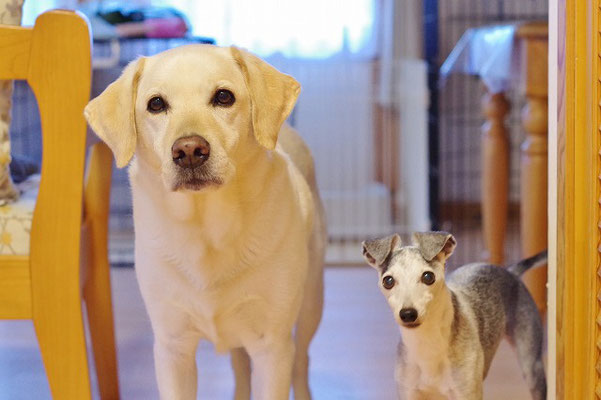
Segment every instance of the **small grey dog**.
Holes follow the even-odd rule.
[[[546,251],[507,268],[478,263],[462,266],[445,278],[445,262],[456,246],[456,241],[451,234],[444,232],[414,233],[412,246],[402,246],[399,234],[363,242],[363,254],[367,262],[380,272],[380,289],[386,298],[401,329],[402,339],[399,348],[396,375],[399,394],[403,393],[406,400],[428,400],[441,399],[470,400],[483,399],[483,382],[500,341],[505,336],[514,347],[524,376],[534,400],[544,400],[546,396],[546,381],[542,358],[543,329],[540,316],[533,300],[519,276],[531,267],[544,263],[547,259]]]

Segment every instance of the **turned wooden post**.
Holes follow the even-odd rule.
[[[492,264],[501,264],[504,259],[504,245],[507,222],[509,174],[509,141],[508,134],[505,124],[505,118],[510,109],[510,105],[503,92],[494,94],[487,92],[482,98],[482,107],[486,120],[482,128],[481,144],[482,150],[482,169],[481,186],[484,241],[487,253],[486,257]]]
[[[548,31],[546,23],[528,23],[521,26],[517,32],[517,38],[521,43],[522,69],[521,73],[522,89],[525,93],[527,102],[522,112],[522,122],[526,137],[521,147],[521,244],[523,256],[531,256],[547,248],[547,165],[548,155],[547,151],[548,141],[548,84],[547,80],[548,52]],[[526,272],[523,279],[543,316],[546,310],[546,294],[547,266]]]

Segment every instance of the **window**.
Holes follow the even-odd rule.
[[[183,12],[188,18],[192,26],[192,35],[213,37],[219,45],[229,45],[234,44],[248,49],[264,57],[277,53],[290,57],[313,58],[325,58],[341,53],[369,57],[375,54],[375,27],[377,0],[354,0],[350,2],[339,0],[299,0],[295,1],[269,0],[231,0],[209,1],[187,0],[159,0],[130,2],[126,7],[132,7],[132,3],[141,5],[150,4],[157,6],[171,6]],[[77,0],[38,0],[36,1],[25,1],[23,25],[32,25],[37,15],[52,7],[71,8],[77,7]],[[123,2],[113,1],[103,1],[98,5],[104,9],[123,6]]]
[[[240,0],[224,0],[217,2],[200,2],[192,0],[173,0],[168,2],[186,13],[193,27],[193,34],[214,37],[221,46],[233,44],[244,47],[264,57],[279,52],[288,57],[326,58],[340,52],[362,55],[372,55],[375,49],[374,25],[376,0],[357,0],[352,2],[352,6],[347,2],[339,0],[307,0],[297,1],[263,0],[244,1]]]

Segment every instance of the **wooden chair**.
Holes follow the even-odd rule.
[[[95,144],[91,149],[86,180],[84,186],[84,169],[86,146],[86,123],[83,116],[83,109],[89,99],[91,82],[91,57],[89,29],[85,19],[76,13],[67,11],[50,11],[39,16],[33,28],[0,26],[0,79],[22,79],[28,82],[37,99],[41,118],[43,155],[40,186],[33,216],[28,255],[0,255],[0,319],[32,319],[34,324],[53,399],[91,399],[91,390],[81,301],[85,300],[100,392],[102,399],[115,399],[119,397],[107,250],[107,224],[112,156],[105,144]]]

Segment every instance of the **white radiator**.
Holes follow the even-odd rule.
[[[301,94],[291,120],[312,149],[315,161],[317,177],[328,220],[329,243],[327,262],[336,264],[362,262],[360,240],[397,232],[404,234],[414,230],[428,230],[430,225],[428,213],[427,111],[428,101],[425,64],[415,60],[400,63],[397,68],[391,68],[392,73],[401,74],[392,82],[398,82],[395,87],[384,90],[374,85],[374,61],[341,57],[325,60],[299,60],[271,57],[268,61],[281,70],[295,77],[302,84]],[[395,197],[388,186],[375,180],[376,155],[374,151],[375,126],[374,105],[390,100],[399,110],[400,120],[396,122],[398,139],[399,173],[398,191]],[[393,215],[393,205],[398,210],[396,220]],[[382,93],[392,93],[384,99]]]

